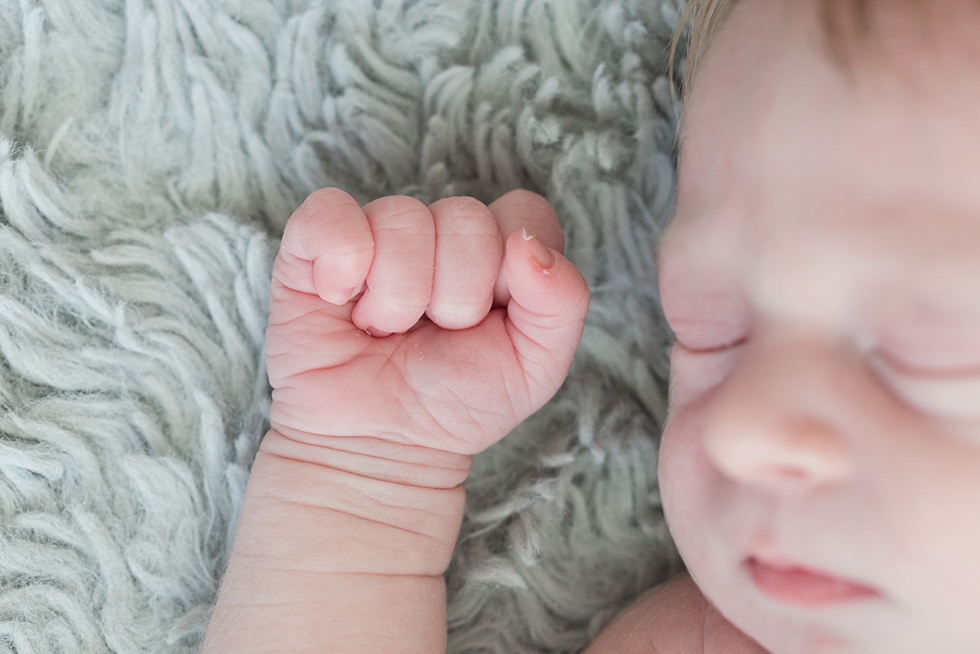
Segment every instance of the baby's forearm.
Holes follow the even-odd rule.
[[[325,652],[343,654],[378,652],[405,654],[443,654],[446,648],[445,583],[441,577],[399,577],[376,575],[349,575],[282,569],[252,568],[249,563],[234,559],[229,566],[208,630],[203,653],[270,653]]]
[[[274,431],[267,436],[253,466],[232,555],[207,632],[203,653],[329,651],[339,653],[381,652],[423,654],[444,652],[446,639],[445,586],[442,575],[448,565],[462,517],[464,496],[461,484],[469,468],[469,458],[406,446],[375,443],[369,439],[319,440],[317,446],[288,439]]]

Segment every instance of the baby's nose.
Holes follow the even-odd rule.
[[[854,464],[850,442],[834,415],[835,410],[845,410],[846,398],[839,397],[844,390],[834,381],[839,375],[826,368],[831,364],[823,354],[799,348],[774,346],[770,347],[748,345],[731,375],[723,384],[711,405],[705,431],[705,446],[711,460],[720,471],[731,479],[745,483],[768,486],[800,486],[833,484],[847,478],[852,472]]]
[[[851,460],[845,440],[831,426],[816,420],[801,416],[796,419],[788,419],[780,423],[764,424],[728,423],[715,425],[707,434],[706,447],[716,467],[728,477],[745,483],[776,484],[785,482],[816,485],[831,483],[847,477],[851,470]]]

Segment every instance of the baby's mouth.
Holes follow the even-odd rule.
[[[756,586],[764,595],[783,603],[805,607],[817,607],[882,597],[880,593],[873,588],[797,566],[776,564],[749,557],[743,563]]]

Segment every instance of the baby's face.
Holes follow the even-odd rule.
[[[866,54],[855,53],[850,77],[826,55],[815,1],[741,0],[711,46],[687,104],[676,216],[662,244],[660,279],[663,306],[678,339],[672,355],[672,410],[661,449],[661,486],[669,525],[692,575],[702,590],[733,623],[774,653],[824,652],[977,654],[980,650],[980,18],[972,0],[932,3],[935,43],[926,43],[914,26],[928,23],[889,2]]]

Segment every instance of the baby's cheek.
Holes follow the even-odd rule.
[[[665,517],[672,537],[688,569],[699,585],[707,592],[728,583],[731,572],[730,567],[736,563],[731,538],[738,530],[737,521],[745,516],[731,502],[731,482],[722,476],[712,461],[705,446],[704,436],[709,418],[713,393],[707,392],[689,402],[674,404],[661,440],[659,459],[659,481]]]
[[[705,351],[696,351],[689,349],[678,343],[674,345],[671,355],[670,394],[671,405],[677,407],[690,404],[722,383],[732,373],[741,347],[736,347]]]
[[[675,404],[662,436],[659,455],[659,482],[665,515],[672,535],[683,553],[696,545],[698,533],[702,533],[707,523],[706,501],[709,495],[709,485],[712,473],[701,442],[701,431],[698,426],[703,420],[704,410],[699,408],[697,403]]]

